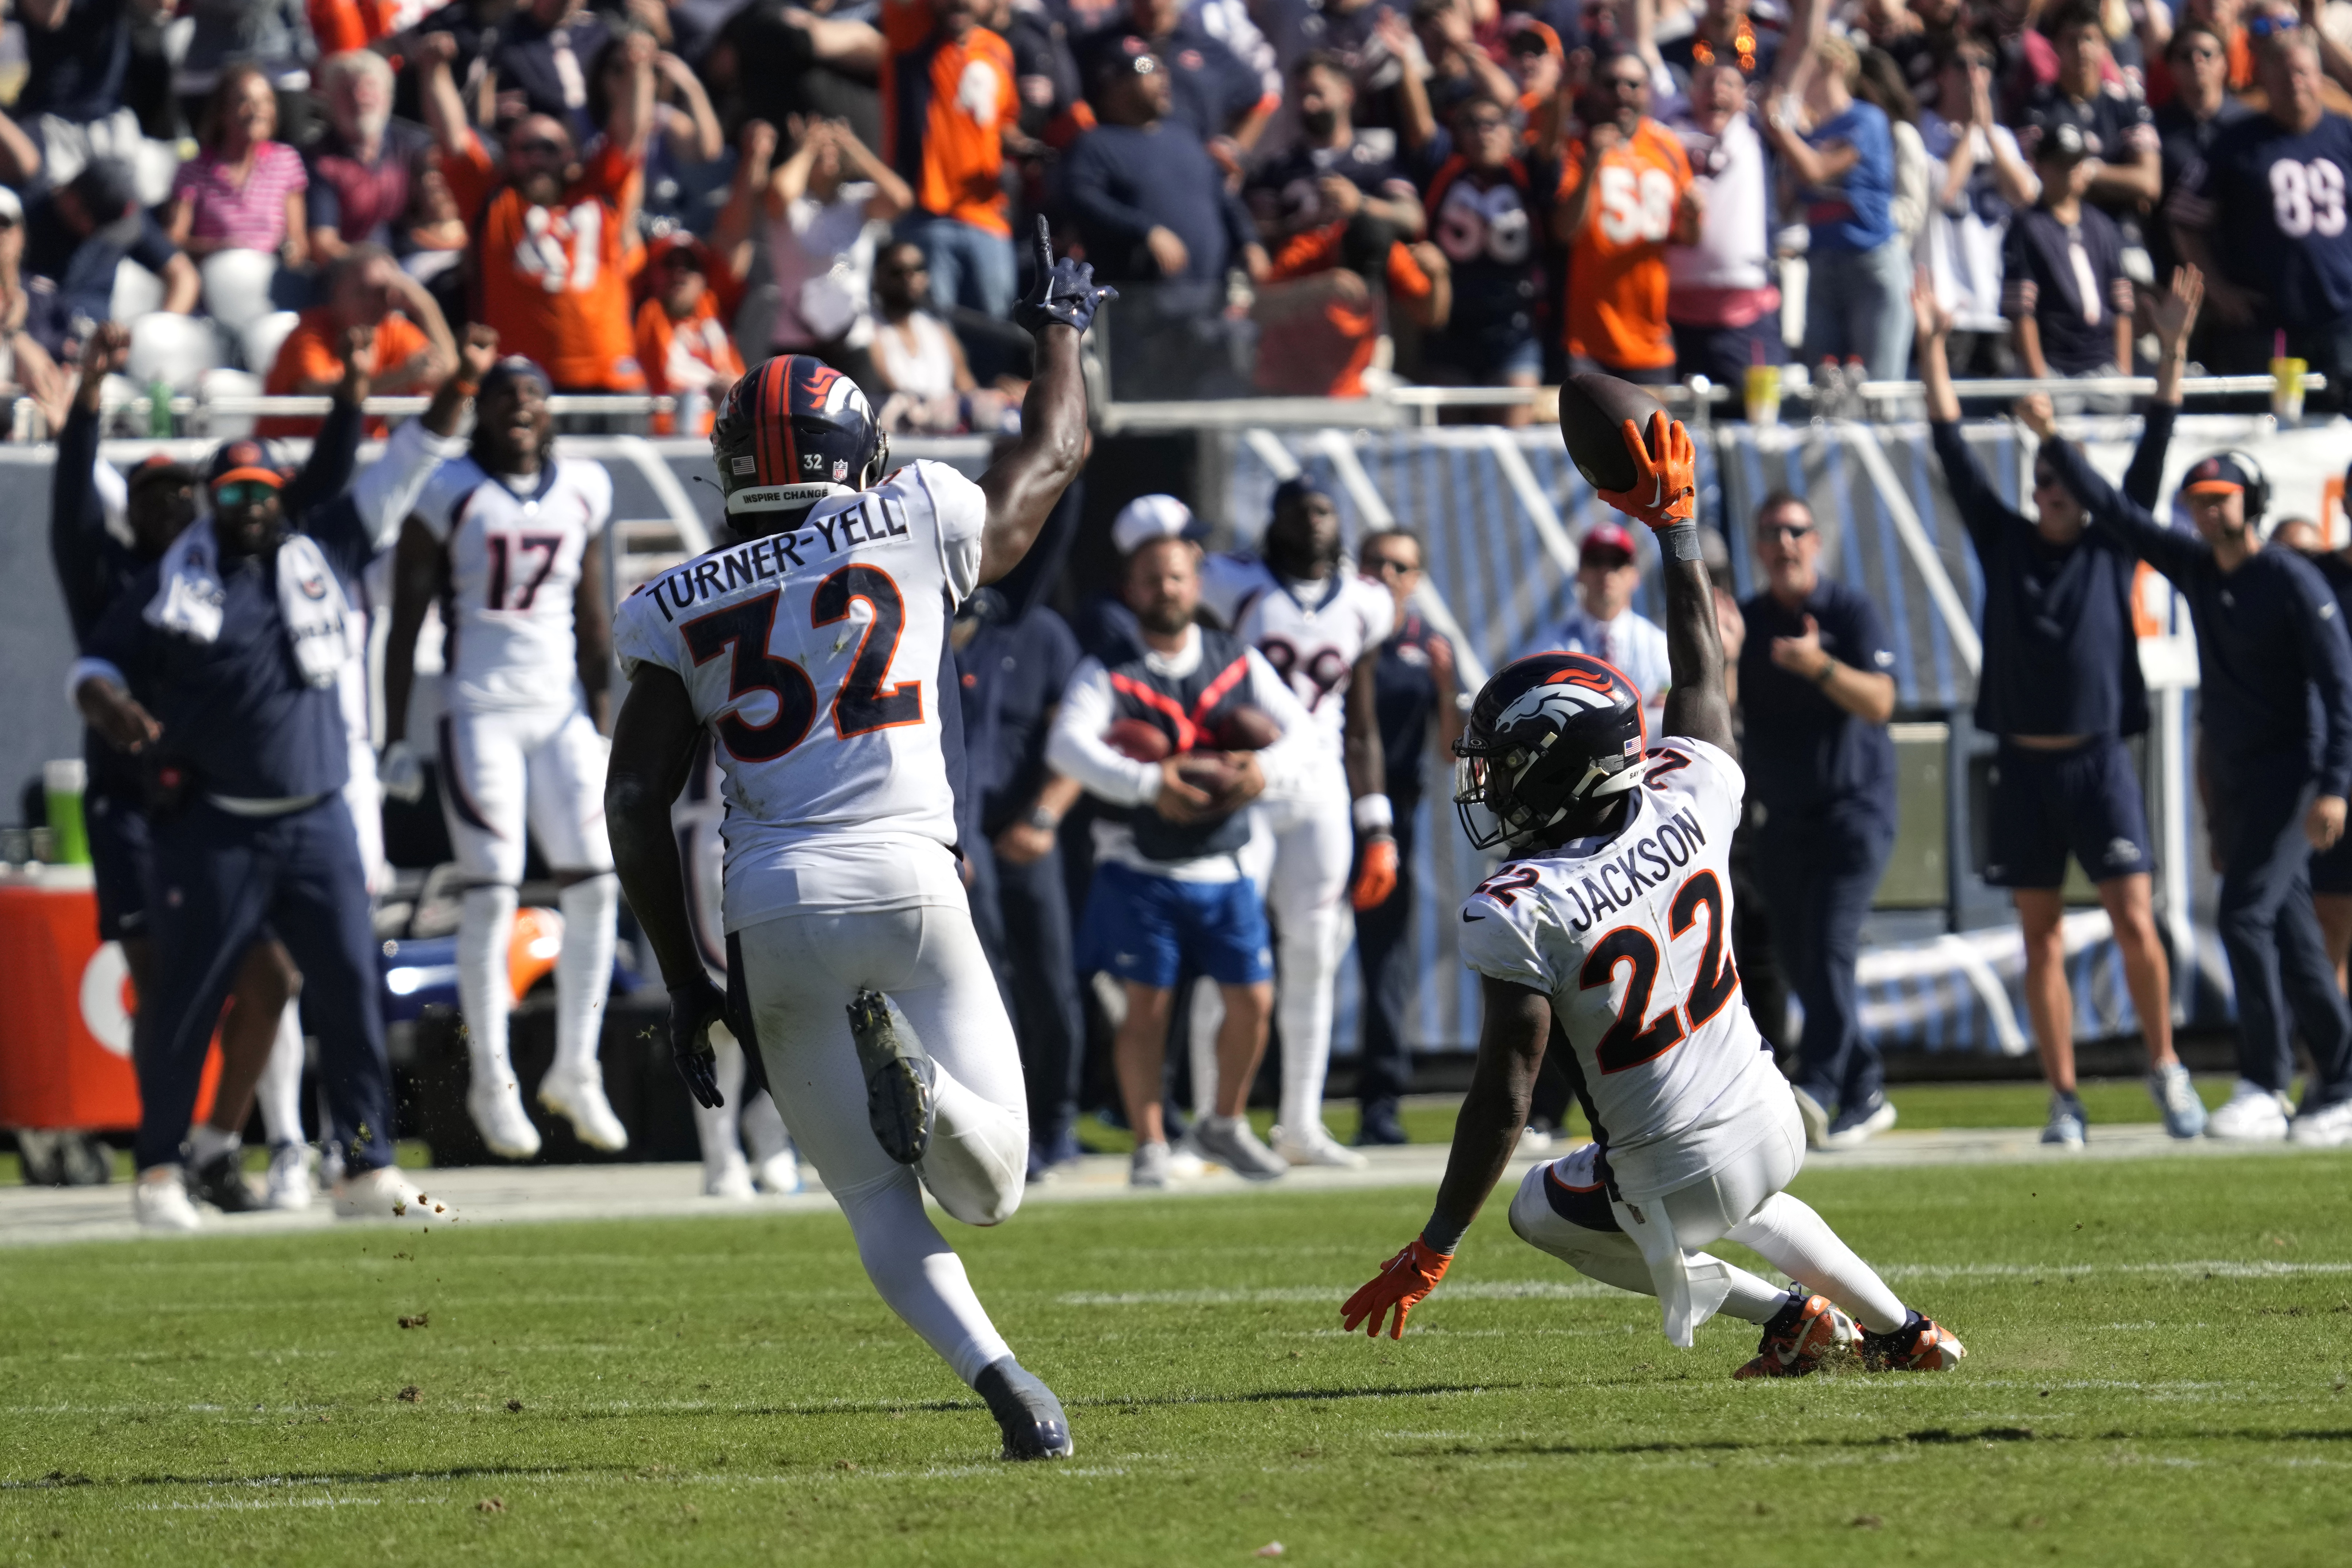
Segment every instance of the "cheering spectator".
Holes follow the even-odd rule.
[[[1568,147],[1552,221],[1554,236],[1570,249],[1565,343],[1575,371],[1602,370],[1637,383],[1663,384],[1674,380],[1675,352],[1666,316],[1669,243],[1690,244],[1699,237],[1702,205],[1682,143],[1649,114],[1649,70],[1639,55],[1626,49],[1600,65],[1581,112],[1587,132]]]
[[[1515,79],[1478,44],[1467,0],[1414,0],[1411,26],[1428,67],[1423,97],[1435,114],[1450,123],[1458,106],[1472,97],[1484,96],[1504,106],[1516,105],[1519,89]]]
[[[383,58],[371,49],[355,49],[326,59],[320,71],[326,103],[328,128],[305,156],[310,178],[306,196],[310,255],[320,264],[333,263],[352,246],[365,242],[391,248],[403,239],[417,176],[430,153],[430,138],[420,126],[391,119],[394,74]]]
[[[1423,342],[1428,377],[1440,384],[1536,387],[1544,356],[1537,328],[1538,261],[1535,245],[1549,217],[1549,191],[1558,184],[1553,173],[1514,155],[1515,132],[1508,110],[1481,94],[1463,100],[1454,116],[1452,143],[1456,150],[1432,178],[1428,197],[1433,239],[1446,258],[1453,280],[1453,306],[1445,324]],[[1524,425],[1532,414],[1528,405],[1505,405],[1503,423]]]
[[[581,0],[523,0],[499,25],[489,64],[499,98],[499,121],[518,113],[551,117],[566,126],[575,145],[583,144],[602,128],[591,115],[588,100],[592,64],[601,58],[612,38],[604,21]]]
[[[425,110],[453,194],[477,240],[482,272],[476,283],[483,321],[499,331],[502,348],[543,366],[558,392],[621,393],[643,391],[645,379],[633,353],[624,233],[628,188],[638,171],[651,110],[653,39],[641,32],[625,40],[635,71],[632,90],[616,98],[606,133],[583,161],[563,121],[543,114],[525,115],[506,134],[504,162],[494,160],[468,122],[448,67],[456,47],[446,34],[425,34],[418,46],[427,78]]]
[[[2324,109],[2318,49],[2314,34],[2281,9],[2252,17],[2256,76],[2268,101],[2266,111],[2221,130],[2205,159],[2185,175],[2168,210],[2177,247],[2187,261],[2207,272],[2207,302],[2226,329],[2214,337],[2215,357],[2231,369],[2256,369],[2270,353],[2273,331],[2284,331],[2288,352],[2330,378],[2325,402],[2336,407],[2344,397],[2342,378],[2352,370],[2352,233],[2347,233],[2347,173],[2352,170],[2352,121]]]
[[[170,147],[148,143],[136,113],[123,103],[134,12],[164,9],[145,0],[19,0],[8,9],[24,29],[26,73],[13,111],[40,148],[40,166],[52,184],[68,183],[95,158],[118,159],[133,168],[145,205],[161,197],[175,159]]]
[[[814,353],[839,368],[848,369],[847,356],[866,349],[873,335],[870,307],[876,244],[886,225],[911,208],[912,194],[902,178],[859,141],[845,121],[791,121],[798,139],[793,152],[770,174],[765,192],[769,258],[780,296],[771,333],[773,353]]]
[[[2118,79],[2109,79],[2112,54],[2098,0],[2063,0],[2043,22],[2043,29],[2057,54],[2057,80],[2038,89],[2028,101],[2027,134],[2021,139],[2031,156],[2035,137],[2057,123],[2072,122],[2081,133],[2092,163],[2085,199],[2122,226],[2127,244],[2139,244],[2139,223],[2162,194],[2162,174],[2158,138],[2149,109]]]
[[[1990,47],[1975,37],[1952,37],[1939,52],[1934,86],[1935,107],[1922,114],[1921,135],[1930,159],[1931,214],[1919,248],[1920,261],[1931,279],[1938,307],[1950,320],[1946,349],[1953,374],[2005,374],[2010,367],[2002,293],[2002,251],[2013,212],[2040,199],[2040,183],[2025,162],[2012,131],[1994,120],[1992,99],[1993,58]]]
[[[425,35],[443,34],[451,38],[450,46],[432,46],[436,49],[452,47],[451,69],[461,94],[481,123],[488,125],[499,117],[492,95],[499,80],[491,59],[499,46],[501,22],[512,16],[515,0],[447,0],[415,24],[413,29],[393,39],[387,47],[415,66],[420,59],[419,48]],[[395,82],[394,114],[415,124],[425,121],[424,72],[417,68],[402,69]],[[515,112],[521,111],[520,95],[509,100]]]
[[[207,105],[199,155],[182,166],[173,182],[169,236],[184,251],[204,262],[226,251],[252,253],[245,266],[226,259],[205,268],[207,310],[238,331],[268,312],[277,264],[298,269],[308,265],[308,228],[303,194],[310,181],[300,156],[292,147],[274,140],[278,110],[276,93],[259,66],[240,63],[220,72]]]
[[[1410,239],[1423,233],[1424,216],[1417,191],[1396,162],[1397,138],[1391,131],[1360,131],[1354,123],[1356,88],[1344,63],[1338,56],[1318,51],[1301,58],[1291,69],[1292,97],[1302,133],[1297,145],[1256,174],[1246,195],[1252,213],[1269,246],[1363,213]]]
[[[1241,391],[1243,384],[1230,367],[1228,327],[1223,314],[1225,271],[1237,258],[1253,279],[1263,279],[1270,267],[1246,212],[1195,133],[1166,119],[1171,99],[1167,78],[1155,55],[1108,57],[1093,97],[1103,122],[1074,142],[1061,167],[1062,190],[1098,280],[1128,285],[1108,342],[1114,390],[1124,397],[1210,395]]]
[[[1695,84],[1701,68],[1717,65],[1730,65],[1745,79],[1760,79],[1770,75],[1782,39],[1778,24],[1754,16],[1749,0],[1707,0],[1693,30],[1661,46],[1658,52],[1662,61],[1683,81]],[[1638,37],[1655,7],[1653,0],[1635,0],[1634,30]],[[1885,7],[1898,15],[1906,15],[1898,0]]]
[[[1960,7],[1949,0],[1941,5],[1939,18],[1934,22],[1904,0],[1865,0],[1862,12],[1863,31],[1872,47],[1887,55],[1914,99],[1923,101],[1932,93],[1939,42],[1949,36],[1950,26]]]
[[[2131,363],[2134,286],[2124,271],[2121,232],[2107,216],[2084,199],[2095,168],[2084,134],[2068,120],[2042,129],[2035,153],[2035,171],[2042,185],[2041,201],[2011,220],[2004,257],[2004,310],[2012,323],[2015,348],[2023,374],[2035,378],[2116,374]]]
[[[885,156],[914,192],[915,210],[900,222],[900,236],[922,247],[933,279],[935,302],[945,308],[961,305],[999,320],[1010,317],[1017,279],[1007,200],[1001,180],[1007,138],[1019,142],[1013,57],[1002,37],[977,25],[978,0],[937,0],[934,27],[915,48],[893,52],[884,72]]]
[[[1254,313],[1262,333],[1255,380],[1258,390],[1270,395],[1352,398],[1367,395],[1366,372],[1371,368],[1385,330],[1385,308],[1392,300],[1423,329],[1443,329],[1451,312],[1450,271],[1442,252],[1429,243],[1403,244],[1387,223],[1360,211],[1352,217],[1296,235],[1274,257]]]
[[[1931,162],[1919,131],[1917,103],[1902,78],[1900,67],[1884,51],[1874,47],[1863,52],[1854,89],[1857,99],[1879,108],[1887,118],[1895,153],[1895,182],[1890,200],[1890,216],[1906,253],[1913,251],[1930,210]]]
[[[1809,233],[1804,357],[1809,361],[1860,359],[1872,380],[1899,380],[1906,368],[1913,318],[1907,302],[1912,261],[1891,217],[1895,173],[1892,132],[1885,111],[1853,97],[1860,59],[1850,44],[1834,35],[1819,38],[1795,69],[1811,129],[1801,132],[1789,96],[1772,104],[1766,116],[1767,137],[1799,185]]]
[[[2156,111],[2154,124],[2158,139],[2163,198],[2168,207],[2190,171],[2202,165],[2221,132],[2255,112],[2231,94],[2229,85],[2231,53],[2225,37],[2211,22],[2191,18],[2174,32],[2166,54],[2174,89],[2168,102]],[[2150,225],[2147,238],[2161,276],[2178,260],[2168,222]]]
[[[1685,150],[1701,201],[1701,220],[1694,243],[1669,248],[1667,315],[1674,339],[1676,376],[1705,375],[1719,384],[1740,386],[1749,365],[1781,363],[1785,356],[1780,327],[1780,294],[1773,280],[1769,235],[1769,182],[1764,146],[1747,109],[1746,85],[1740,68],[1720,56],[1693,72],[1685,108],[1669,122]]]
[[[52,426],[62,422],[72,387],[40,341],[28,328],[33,319],[33,298],[22,270],[26,237],[24,210],[16,192],[0,184],[0,378],[12,396],[22,392],[41,405]],[[0,416],[0,431],[4,431],[8,420]]]
[[[457,368],[456,344],[438,307],[421,283],[403,270],[387,250],[368,241],[347,247],[326,275],[326,304],[303,311],[294,331],[282,342],[264,384],[267,395],[323,395],[341,386],[348,369],[342,348],[355,331],[372,334],[373,391],[388,395],[429,395]],[[320,423],[313,416],[269,416],[257,423],[256,434],[265,437],[315,435]],[[369,433],[382,436],[384,423],[373,420]]]
[[[717,100],[722,123],[738,124],[753,118],[782,127],[794,115],[845,120],[866,146],[885,145],[880,100],[875,83],[885,56],[884,34],[862,17],[818,14],[856,8],[818,0],[804,7],[789,0],[753,0],[736,8],[698,65]],[[917,47],[929,27],[929,0],[919,0],[904,8],[918,15],[905,46]]]
[[[919,247],[902,241],[887,247],[875,274],[874,293],[880,315],[875,323],[871,353],[875,380],[882,395],[885,424],[899,429],[953,430],[962,427],[961,399],[977,388],[960,342],[942,321],[921,308],[929,289],[929,276]]]
[[[725,186],[730,170],[724,134],[708,95],[691,69],[675,55],[658,50],[655,57],[656,96],[647,133],[640,214],[648,226],[681,225],[700,234],[709,227],[714,215],[712,204]],[[595,59],[588,94],[592,124],[607,123],[613,99],[627,91],[633,68],[618,37]]]
[[[714,260],[709,247],[688,232],[677,231],[658,237],[647,247],[651,291],[637,310],[635,349],[651,393],[677,399],[675,413],[654,416],[653,434],[708,435],[713,424],[715,401],[746,372],[721,313],[719,292],[713,282]]]
[[[1109,30],[1099,36],[1089,55],[1105,48],[1138,53],[1148,49],[1169,70],[1171,93],[1171,117],[1190,126],[1202,140],[1214,158],[1230,172],[1236,172],[1281,101],[1279,94],[1266,94],[1255,71],[1187,15],[1185,0],[1128,0],[1126,36]]]
[[[24,266],[33,300],[34,332],[43,347],[60,365],[78,360],[80,342],[93,325],[110,319],[117,270],[123,260],[133,260],[161,279],[164,287],[163,311],[193,314],[202,288],[195,267],[136,201],[131,168],[116,159],[92,160],[70,181],[26,208]]]

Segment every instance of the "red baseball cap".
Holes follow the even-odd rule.
[[[1594,552],[1614,552],[1629,562],[1635,558],[1635,539],[1627,529],[1613,521],[1604,520],[1593,525],[1584,535],[1580,546],[1580,565],[1599,563],[1591,560]]]

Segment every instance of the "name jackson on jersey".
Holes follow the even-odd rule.
[[[1678,871],[1691,864],[1708,841],[1696,811],[1685,805],[1659,824],[1657,827],[1573,884],[1561,880],[1557,893],[1575,912],[1568,921],[1569,929],[1579,935],[1606,917],[1641,908],[1641,894],[1672,881]],[[1515,862],[1507,864],[1475,890],[1508,904],[1518,891],[1537,885],[1539,874],[1533,868]],[[1466,922],[1485,918],[1464,909],[1461,918]],[[1650,753],[1654,759],[1675,755],[1662,751]]]

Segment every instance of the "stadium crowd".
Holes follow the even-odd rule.
[[[1391,381],[1529,388],[1593,367],[1643,383],[1706,375],[1720,386],[1784,360],[1892,381],[1911,373],[1915,268],[1953,316],[1952,374],[2084,377],[2153,365],[2147,295],[2178,261],[2202,268],[2211,296],[2191,357],[2214,372],[2263,371],[2281,346],[2321,372],[2347,363],[2352,294],[2344,175],[2352,162],[2352,5],[2305,0],[16,0],[24,74],[0,132],[0,315],[6,381],[61,426],[81,350],[98,321],[131,322],[131,380],[175,391],[324,393],[336,380],[335,333],[373,325],[395,349],[376,390],[428,393],[455,365],[455,329],[478,321],[551,371],[559,391],[673,395],[660,431],[704,428],[713,391],[774,351],[814,353],[856,378],[895,429],[995,431],[1018,404],[1026,344],[1007,321],[1018,279],[1013,240],[1039,213],[1128,300],[1108,333],[1115,395],[1139,398],[1257,393],[1354,396]],[[1464,415],[1524,420],[1518,404]]]

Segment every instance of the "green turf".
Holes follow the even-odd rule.
[[[1651,1303],[1600,1291],[1514,1239],[1493,1207],[1401,1344],[1339,1336],[1335,1307],[1426,1215],[1425,1192],[1303,1193],[1036,1205],[1000,1231],[953,1235],[1003,1331],[1069,1404],[1079,1458],[1054,1468],[999,1466],[986,1414],[869,1294],[834,1215],[206,1238],[0,1253],[0,1563],[1238,1563],[1274,1540],[1295,1563],[2341,1563],[2352,1543],[2352,1187],[2339,1156],[2290,1155],[1807,1175],[1797,1188],[1973,1352],[1958,1373],[1732,1384],[1753,1331],[1718,1319],[1687,1352],[1665,1345]]]

